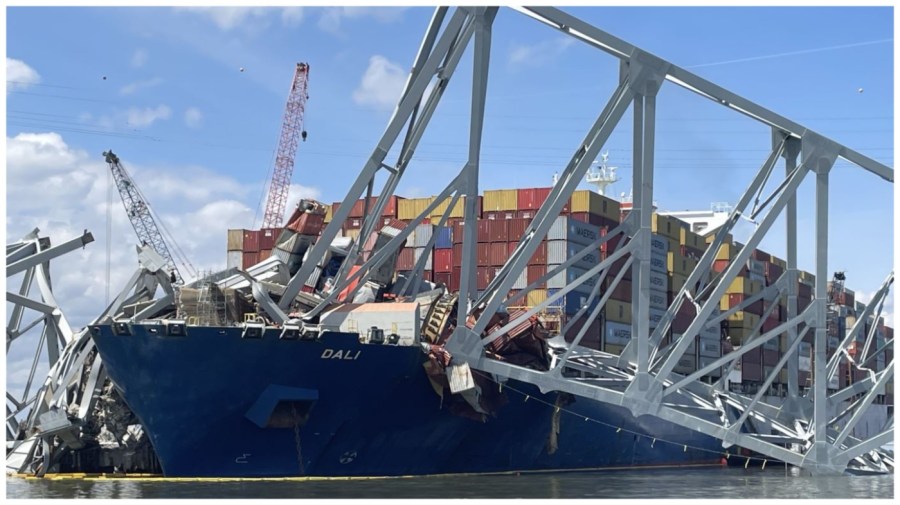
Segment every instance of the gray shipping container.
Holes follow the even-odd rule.
[[[600,239],[600,228],[591,224],[570,218],[567,216],[559,216],[554,222],[547,235],[547,240],[566,240],[570,242],[583,245],[587,245]]]
[[[414,245],[417,248],[424,248],[428,243],[432,236],[434,232],[434,226],[430,224],[420,224],[416,226],[414,236],[415,234]]]
[[[604,330],[605,344],[622,345],[626,345],[630,342],[632,333],[630,324],[616,322],[606,321]]]
[[[651,270],[649,277],[649,289],[664,293],[668,292],[668,275],[664,273],[653,270]]]
[[[242,268],[242,251],[239,250],[235,251],[227,251],[226,264],[226,268]]]
[[[575,267],[570,267],[549,278],[547,284],[547,289],[561,289],[574,282],[577,278],[586,273],[586,270]],[[592,276],[583,283],[575,287],[571,292],[586,294],[590,294],[597,281],[597,276]],[[548,265],[548,271],[559,265]]]
[[[712,363],[716,358],[701,355],[698,360],[698,369],[704,368]],[[713,370],[707,374],[712,377],[717,378],[721,377],[722,371],[722,367],[718,367]]]
[[[660,236],[654,233],[655,234],[651,234],[651,255],[659,257],[666,258],[669,248],[669,243],[667,239]]]
[[[414,249],[414,260],[417,264],[421,256],[425,251],[424,247],[418,247]],[[427,270],[432,270],[432,259],[431,250],[428,250],[427,257],[424,269]]]
[[[666,309],[668,306],[668,301],[666,293],[662,293],[655,291],[651,290],[649,293],[650,308]]]
[[[523,289],[527,287],[527,268],[522,270],[520,274],[517,278],[512,287],[512,289]]]
[[[657,256],[651,255],[650,262],[650,269],[667,275],[667,257]]]
[[[702,357],[716,358],[721,357],[721,341],[718,339],[711,339],[699,338],[699,355]]]
[[[547,242],[547,264],[559,264],[563,263],[580,252],[584,249],[583,245],[561,240],[551,240]],[[582,268],[588,269],[600,263],[600,253],[599,249],[594,249],[587,253],[579,260],[572,265]]]

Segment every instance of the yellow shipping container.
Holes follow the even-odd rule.
[[[744,311],[738,311],[728,316],[729,325],[731,328],[740,327],[750,329],[754,328],[760,322],[760,316]]]
[[[439,218],[443,216],[449,206],[452,197],[448,197],[447,199],[437,205],[431,215],[433,223],[436,224],[439,222],[434,220],[435,217]],[[465,197],[460,197],[452,209],[449,217],[454,218],[459,218],[464,217],[465,205]]]
[[[713,233],[709,235],[704,237],[704,240],[705,244],[711,244],[715,238],[716,233]],[[733,243],[733,237],[730,233],[726,235],[724,242],[725,243],[729,244]]]
[[[810,285],[815,285],[815,275],[805,271],[799,271],[799,277],[800,281]]]
[[[675,251],[669,251],[667,254],[667,269],[669,273],[674,273],[686,276],[691,272],[696,265],[696,261],[686,257],[681,254],[680,250]]]
[[[343,236],[345,237],[349,237],[355,240],[358,239],[359,235],[360,235],[361,231],[360,229],[348,229],[343,232]]]
[[[739,326],[736,326],[732,324],[729,328],[727,334],[731,341],[732,345],[737,346],[741,345],[747,342],[751,335],[752,328],[747,328]]]
[[[434,197],[429,197],[425,198],[398,199],[397,203],[398,207],[398,219],[403,220],[413,220],[420,214],[425,211],[428,206],[434,201]]]
[[[621,345],[611,344],[604,343],[603,347],[603,351],[612,354],[617,355],[621,355],[622,351],[624,350],[625,346]]]
[[[676,223],[673,223],[673,218],[655,213],[653,212],[651,222],[652,232],[671,238],[679,239],[680,233]]]
[[[680,244],[690,248],[701,250],[705,250],[706,244],[703,237],[685,228],[681,228],[679,240]]]
[[[536,306],[543,302],[547,299],[547,289],[535,289],[527,293],[527,306],[532,307]]]
[[[784,260],[780,258],[776,258],[774,255],[770,257],[770,262],[779,266],[783,269],[787,270],[786,260]]]
[[[604,196],[590,190],[578,190],[572,193],[571,199],[570,212],[585,212],[600,216],[617,221],[620,219],[620,203],[617,201]]]
[[[333,213],[332,205],[330,204],[325,204],[325,211],[326,209],[324,222],[326,223],[330,223],[332,219]]]
[[[751,280],[745,277],[736,277],[727,290],[726,293],[731,294],[736,294],[753,295],[759,293],[762,289],[762,284],[758,281]]]
[[[631,303],[610,299],[606,303],[604,308],[607,321],[631,324],[632,320],[632,307]]]
[[[728,242],[723,243],[717,252],[715,260],[730,260],[738,254],[742,248],[741,246]]]
[[[518,189],[509,189],[507,190],[485,190],[483,198],[483,212],[518,210]]]
[[[243,229],[229,229],[227,232],[227,251],[243,251]]]

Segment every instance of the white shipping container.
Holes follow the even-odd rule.
[[[527,286],[527,269],[523,269],[513,285],[511,289],[525,289]]]
[[[414,249],[414,260],[416,265],[420,258],[426,251],[423,247],[418,247]],[[432,270],[432,259],[431,250],[428,250],[427,258],[426,258],[424,270]]]
[[[721,340],[721,332],[720,325],[721,324],[717,323],[710,326],[701,329],[697,334],[702,338]],[[714,318],[718,315],[718,311],[714,311],[714,312],[710,317],[710,319]]]
[[[699,356],[704,357],[717,358],[721,356],[721,341],[718,339],[711,339],[699,338]]]
[[[750,272],[748,276],[748,277],[751,281],[755,281],[759,282],[764,285],[766,281],[765,276],[764,274],[755,272]]]
[[[309,287],[314,288],[316,287],[322,273],[322,269],[317,266],[313,270],[309,277],[304,284]]]
[[[549,278],[547,282],[548,289],[561,289],[569,285],[574,283],[577,278],[585,274],[588,271],[575,267],[570,267]],[[583,283],[575,287],[572,292],[584,294],[590,294],[597,281],[597,275],[590,277]],[[558,265],[548,265],[548,270],[554,268]]]
[[[697,356],[697,350],[696,339],[694,339],[687,348],[684,354],[686,356]],[[675,342],[684,336],[681,334],[672,334],[672,342]]]
[[[651,330],[657,327],[665,313],[664,309],[649,307],[649,326]]]
[[[227,251],[226,262],[226,268],[242,268],[242,251],[239,250],[235,251]]]
[[[757,273],[763,275],[765,274],[765,267],[762,261],[752,259],[748,259],[747,266],[750,273]]]
[[[653,290],[665,293],[668,291],[668,275],[665,273],[652,270],[651,269],[649,277],[649,286],[651,290]]]
[[[697,358],[693,355],[686,354],[681,357],[676,365],[673,370],[676,373],[687,375],[696,371]]]
[[[711,364],[718,358],[705,356],[701,355],[698,359],[698,369],[702,369]],[[717,367],[708,373],[707,375],[712,377],[717,378],[721,377],[722,373],[722,367]]]
[[[570,242],[583,245],[587,245],[600,239],[600,228],[591,224],[570,218],[567,216],[559,216],[554,222],[547,235],[547,240],[566,240]]]

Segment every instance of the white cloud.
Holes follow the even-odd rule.
[[[189,107],[184,114],[184,120],[186,125],[191,128],[197,128],[201,125],[203,117],[202,112],[198,108],[194,107]]]
[[[111,208],[107,208],[109,168],[99,153],[85,151],[69,145],[59,133],[23,133],[7,138],[6,162],[7,236],[11,243],[36,227],[56,245],[80,236],[85,228],[93,233],[95,242],[51,261],[53,289],[58,302],[75,330],[84,326],[100,313],[106,304],[107,282],[107,242],[111,242],[109,295],[114,298],[137,267],[135,249],[137,238],[125,213],[119,196],[113,191]],[[246,184],[210,169],[196,166],[145,166],[123,158],[122,162],[165,226],[197,270],[218,270],[225,267],[226,229],[252,227],[260,184]],[[8,391],[20,391],[37,342],[33,331],[13,343],[7,355],[7,373]],[[318,189],[292,185],[289,205],[294,205],[297,197],[319,195]],[[9,286],[18,286],[22,277],[8,278]],[[112,236],[106,233],[108,209],[111,220]],[[37,375],[41,378],[46,375],[45,366]]]
[[[884,318],[886,326],[893,327],[894,307],[893,301],[894,297],[892,292],[889,292],[884,303],[881,315]],[[875,294],[875,291],[865,291],[855,290],[854,294],[855,301],[863,303],[867,305],[871,302]],[[878,307],[873,307],[873,315],[876,308]]]
[[[224,31],[231,31],[239,28],[250,31],[258,31],[269,26],[274,15],[280,17],[281,23],[286,26],[297,26],[302,22],[305,13],[303,7],[268,8],[252,7],[184,7],[175,9],[196,13],[209,19],[220,29]]]
[[[12,58],[7,57],[6,63],[7,63],[6,73],[7,85],[7,90],[10,91],[24,89],[41,82],[41,78],[37,71],[22,61]]]
[[[161,105],[155,108],[146,108],[140,109],[132,107],[126,111],[127,124],[131,126],[142,127],[146,127],[151,125],[158,120],[165,120],[171,118],[171,109],[165,105]]]
[[[351,19],[370,18],[381,23],[389,23],[399,20],[402,16],[405,9],[396,7],[386,8],[360,7],[328,7],[323,10],[318,22],[319,28],[325,31],[333,33],[339,33],[344,19]]]
[[[514,45],[509,56],[509,63],[512,65],[540,65],[548,62],[560,55],[570,46],[574,43],[574,39],[570,37],[559,37],[557,38],[543,41],[533,45],[522,44]]]
[[[120,89],[120,94],[124,95],[128,95],[133,94],[142,89],[146,89],[154,87],[162,83],[163,79],[157,77],[152,79],[140,81],[133,82],[128,84],[124,86]]]
[[[282,9],[281,16],[282,23],[286,26],[295,26],[299,25],[302,21],[304,17],[304,11],[303,7],[287,7]]]
[[[407,72],[400,66],[379,55],[370,57],[369,65],[365,72],[359,85],[353,94],[353,100],[359,105],[369,105],[382,110],[392,109],[396,105],[407,79]]]
[[[148,53],[145,49],[139,48],[133,53],[131,61],[131,65],[136,68],[139,68],[145,65],[148,59]]]

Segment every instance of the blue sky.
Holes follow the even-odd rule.
[[[309,195],[330,202],[342,199],[384,129],[430,17],[432,8],[109,8],[12,7],[7,9],[7,234],[13,239],[37,226],[62,241],[89,227],[98,241],[62,264],[58,286],[76,324],[84,324],[102,308],[106,286],[106,167],[99,153],[111,147],[120,157],[198,268],[224,268],[225,228],[252,227],[273,160],[287,92],[296,61],[310,63],[309,99],[305,121],[309,136],[297,154],[292,195]],[[581,7],[564,9],[609,32],[893,167],[893,10],[886,7],[613,8]],[[482,166],[481,188],[546,186],[566,162],[616,85],[616,60],[510,10],[502,10],[495,21]],[[662,210],[705,209],[714,201],[735,202],[769,151],[769,137],[765,128],[668,83],[659,93],[655,199]],[[893,186],[842,161],[832,173],[831,269],[847,269],[849,286],[871,294],[892,266]],[[398,194],[424,197],[439,192],[465,161],[471,54],[464,57]],[[110,280],[114,294],[134,268],[134,236],[115,199]],[[628,192],[631,166],[630,112],[606,146],[623,179],[612,191]],[[811,270],[812,185],[807,180],[800,195],[801,267]],[[784,240],[779,232],[763,243],[778,255]]]

